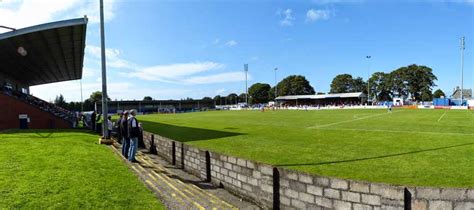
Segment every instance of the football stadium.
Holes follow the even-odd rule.
[[[370,72],[365,79],[340,72],[330,81],[328,92],[316,92],[306,77],[294,71],[277,81],[278,68],[274,68],[274,86],[260,81],[257,76],[249,81],[252,64],[242,63],[245,80],[239,80],[242,92],[225,95],[221,90],[216,97],[156,99],[145,94],[143,98],[111,99],[118,91],[114,85],[115,75],[107,80],[109,67],[132,65],[128,62],[114,63],[120,53],[105,48],[104,7],[100,0],[100,21],[92,23],[94,16],[46,22],[21,28],[0,26],[8,31],[0,34],[0,149],[0,209],[262,209],[474,209],[474,99],[464,77],[464,50],[468,50],[464,37],[460,38],[462,81],[449,83],[456,86],[450,95],[434,88],[445,79],[428,66],[395,64],[400,67],[392,71]],[[97,50],[101,75],[89,99],[82,99],[82,82],[90,73],[88,67],[88,40],[98,36],[101,46]],[[73,97],[64,92],[53,101],[31,90],[41,85],[68,84],[80,81],[80,101],[67,103],[64,98]],[[153,84],[175,85],[183,71],[206,71],[186,64],[174,64],[155,71],[179,76],[166,76],[153,80]],[[292,10],[282,10],[276,15],[282,19],[280,27],[293,26]],[[221,43],[218,39],[213,42],[219,49],[234,47],[238,42]],[[128,81],[154,69],[150,67],[131,73]],[[100,31],[88,32],[91,24],[100,24]],[[309,9],[305,24],[311,24],[314,19]],[[202,77],[188,79],[200,85]],[[67,91],[67,86],[47,91]],[[370,62],[371,56],[366,56],[364,60]],[[167,84],[165,79],[174,80]]]

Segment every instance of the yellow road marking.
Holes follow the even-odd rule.
[[[171,188],[173,189],[185,199],[189,201],[190,203],[194,204],[197,208],[201,210],[206,209],[198,203],[194,201],[190,198],[187,196],[164,178],[160,175],[156,173],[156,172],[152,170],[152,172],[154,175],[159,177],[163,181]],[[138,165],[138,167],[143,168],[141,169],[145,170],[142,166]]]
[[[173,180],[182,184],[185,188],[186,187],[191,190],[204,196],[208,196],[214,199],[210,199],[209,198],[210,202],[215,203],[216,200],[227,206],[231,208],[236,208],[233,206],[221,199],[216,196],[201,189],[195,185],[193,184],[186,184],[181,181],[182,180],[177,179]],[[162,167],[158,164],[154,164],[147,160],[145,160],[150,158],[145,156],[147,158],[141,158],[142,160],[152,166],[160,168]],[[174,181],[165,175],[162,175],[166,178],[171,181]],[[203,198],[207,199],[206,197]],[[190,186],[191,188],[188,187]]]
[[[164,177],[171,181],[175,181],[179,183],[184,187],[200,195],[199,197],[204,198],[202,199],[208,200],[212,203],[216,203],[216,201],[221,201],[219,202],[225,203],[225,202],[209,193],[206,192],[199,188],[193,184],[187,184],[178,179],[175,179],[173,180],[167,176]],[[143,159],[143,161],[156,167],[160,167],[159,166],[158,164],[154,164],[147,160]],[[192,193],[188,191],[188,194],[193,195]],[[227,206],[234,207],[230,205],[229,205]],[[171,174],[172,174],[170,171],[168,172]]]
[[[173,198],[174,196],[177,202],[178,200],[178,204],[179,203],[183,206],[187,206],[185,201],[181,198],[180,197],[176,197],[176,194],[172,193],[171,195]],[[156,183],[158,185],[163,188],[164,191],[166,187],[166,186],[163,185],[150,174],[149,175]],[[143,174],[136,168],[134,167],[136,166],[131,165],[132,168],[138,173]],[[161,192],[163,190],[159,190],[158,188],[157,192]],[[152,183],[148,180],[145,180],[145,182],[149,182]],[[153,184],[152,187],[156,188]],[[166,195],[165,193],[164,195]]]

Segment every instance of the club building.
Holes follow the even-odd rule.
[[[47,128],[71,128],[76,118],[73,113],[30,95],[30,87],[33,86],[65,81],[81,79],[82,75],[86,35],[87,17],[82,18],[53,22],[15,30],[0,34],[0,117],[0,130],[22,128],[42,129]]]

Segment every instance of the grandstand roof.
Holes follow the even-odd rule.
[[[367,96],[364,93],[360,92],[354,92],[352,93],[337,93],[333,94],[313,95],[296,95],[280,96],[275,99],[278,100],[294,100],[299,99],[297,100],[304,99],[320,99],[339,98],[362,98]]]
[[[20,29],[0,34],[0,72],[29,86],[79,79],[82,77],[82,71],[84,56],[86,33],[87,17],[82,18],[73,19],[43,24]]]

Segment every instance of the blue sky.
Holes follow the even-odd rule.
[[[277,76],[279,80],[289,75],[298,74],[305,75],[317,92],[328,92],[331,80],[336,74],[347,73],[366,79],[369,63],[365,57],[370,54],[370,72],[381,71],[388,72],[397,68],[413,64],[430,66],[438,78],[437,87],[450,94],[455,86],[460,85],[460,60],[459,37],[466,36],[465,67],[465,87],[474,88],[474,53],[474,1],[468,1],[271,1],[146,1],[107,0],[106,5],[106,43],[108,59],[108,72],[109,94],[112,99],[142,99],[146,94],[158,99],[201,98],[205,96],[226,95],[233,92],[240,93],[246,91],[242,64],[249,63],[249,85],[260,81],[274,85],[274,68],[278,67]],[[34,21],[12,22],[15,27],[86,15],[90,17],[88,28],[86,54],[83,83],[85,99],[94,90],[100,90],[99,27],[95,1],[72,1],[66,4],[53,1],[43,12],[48,12],[48,17]],[[61,92],[69,100],[80,100],[79,81],[73,81],[33,87],[32,93],[49,101]],[[9,25],[7,19],[19,15],[23,19],[27,19],[21,9],[35,1],[5,0],[0,5],[0,22],[4,25]],[[2,9],[11,13],[10,17],[1,15]],[[41,9],[34,13],[42,13]]]

